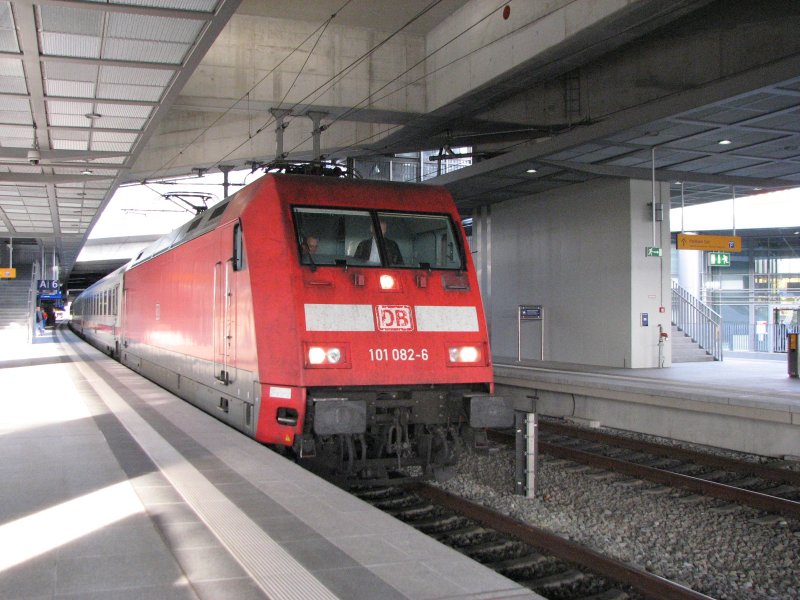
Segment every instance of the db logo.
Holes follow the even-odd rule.
[[[411,307],[406,305],[375,305],[375,311],[378,329],[382,331],[413,331],[414,327],[412,317]]]

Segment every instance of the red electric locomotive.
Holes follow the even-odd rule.
[[[365,473],[390,466],[417,464],[427,468],[449,460],[453,438],[465,424],[478,427],[511,425],[513,414],[501,398],[493,396],[493,378],[486,326],[475,272],[452,198],[440,187],[293,175],[267,175],[153,244],[126,266],[87,289],[73,304],[73,329],[129,367],[262,443],[293,448],[298,456],[335,455],[346,469]]]

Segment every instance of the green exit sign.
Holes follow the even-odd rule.
[[[646,257],[661,257],[662,255],[662,248],[658,247],[646,247]]]
[[[714,267],[730,267],[730,253],[716,252],[712,252],[708,254],[709,260],[709,266]]]

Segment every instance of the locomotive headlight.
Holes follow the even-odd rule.
[[[313,365],[317,365],[321,364],[325,362],[326,356],[326,351],[323,347],[313,346],[308,349],[308,359],[309,363]]]
[[[453,346],[449,347],[448,352],[449,362],[457,364],[471,364],[478,363],[481,359],[481,352],[479,346],[469,345],[462,346]]]
[[[335,343],[330,345],[306,344],[305,347],[306,367],[337,368],[349,368],[349,364],[347,344],[339,344]]]
[[[342,354],[340,348],[331,348],[326,351],[326,356],[328,363],[333,364],[338,364],[342,358]]]

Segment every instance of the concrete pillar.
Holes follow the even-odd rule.
[[[630,214],[629,221],[631,245],[630,249],[631,265],[630,275],[631,305],[631,339],[629,368],[652,368],[671,365],[671,348],[667,339],[662,341],[659,333],[671,331],[670,237],[669,210],[663,211],[663,221],[653,220],[653,203],[670,206],[669,184],[659,182],[631,180],[629,184],[630,196]],[[654,244],[662,249],[662,257],[646,256],[646,247]]]
[[[491,339],[494,356],[515,358],[517,354],[517,305],[543,305],[545,322],[528,322],[521,345],[523,358],[537,358],[541,355],[539,326],[545,326],[544,357],[549,361],[629,368],[655,368],[659,366],[659,350],[665,367],[671,364],[669,341],[659,347],[659,332],[671,330],[670,233],[668,213],[656,225],[656,245],[663,250],[661,257],[646,256],[646,248],[653,246],[652,185],[650,181],[609,178],[568,186],[524,199],[504,202],[491,206],[491,252],[487,265],[491,270],[482,277],[490,280],[491,292],[487,300],[487,318],[491,320]],[[656,183],[656,202],[669,203],[669,188],[667,183]],[[642,321],[643,313],[647,315],[647,324]]]
[[[701,298],[701,274],[703,269],[702,260],[703,252],[698,250],[677,250],[678,263],[677,267],[678,277],[678,283],[691,294],[697,298]]]

